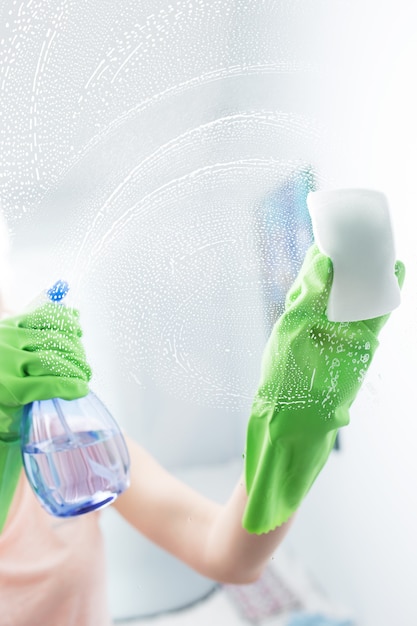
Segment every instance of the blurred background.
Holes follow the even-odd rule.
[[[257,382],[263,346],[312,237],[305,199],[310,190],[358,186],[384,190],[390,203],[398,255],[408,267],[402,306],[393,315],[359,397],[351,413],[351,426],[340,434],[339,445],[301,509],[284,547],[334,602],[348,606],[360,626],[416,625],[413,571],[417,558],[415,489],[417,470],[412,393],[416,372],[416,231],[414,224],[417,129],[414,81],[417,47],[414,31],[417,9],[413,1],[339,0],[192,0],[158,1],[3,0],[0,4],[0,198],[12,245],[13,297],[21,307],[59,278],[70,280],[73,301],[81,311],[87,351],[94,373],[92,386],[124,428],[178,476],[219,501],[226,499],[242,467],[246,423]],[[217,587],[139,537],[111,509],[103,514],[110,575],[109,599],[115,620],[146,617],[185,607],[213,593]]]

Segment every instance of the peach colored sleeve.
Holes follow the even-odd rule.
[[[42,509],[31,490],[23,471],[22,473],[8,521],[0,538],[0,590],[1,622],[5,626],[25,626],[29,624],[47,626],[110,626],[111,622],[108,611],[103,540],[100,529],[98,512],[71,518],[54,518]]]

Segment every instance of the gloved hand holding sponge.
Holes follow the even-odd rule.
[[[308,251],[297,279],[287,295],[284,313],[274,326],[263,355],[261,379],[253,404],[248,426],[245,457],[245,476],[248,499],[243,518],[243,527],[250,532],[259,534],[268,532],[287,521],[300,505],[326,461],[334,445],[338,429],[349,423],[349,409],[357,394],[378,345],[378,334],[388,319],[389,314],[365,321],[345,322],[329,322],[326,313],[333,273],[332,261],[314,245]],[[401,287],[405,273],[404,264],[396,262],[395,273]]]
[[[68,400],[75,399],[87,395],[91,371],[86,361],[85,354],[81,341],[82,332],[79,322],[79,315],[76,310],[48,303],[28,313],[0,321],[0,533],[4,526],[22,466],[20,447],[20,423],[24,405],[30,402],[58,397]]]

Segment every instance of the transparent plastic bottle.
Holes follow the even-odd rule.
[[[127,447],[119,427],[107,409],[91,390],[86,397],[70,401],[58,398],[33,402],[25,407],[21,425],[22,457],[27,478],[36,496],[44,508],[51,514],[58,517],[77,516],[103,507],[114,501],[129,485],[129,472],[130,462]],[[50,300],[59,303],[65,297],[69,286],[60,280],[47,293]]]

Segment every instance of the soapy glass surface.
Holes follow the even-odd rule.
[[[300,89],[299,74],[308,70],[311,61],[303,43],[292,36],[292,24],[310,23],[311,8],[286,2],[260,3],[249,0],[155,2],[65,2],[18,4],[6,0],[0,28],[1,49],[0,86],[7,97],[1,100],[2,127],[6,138],[2,151],[2,203],[18,249],[23,251],[20,284],[28,282],[35,293],[61,276],[71,282],[70,296],[82,312],[89,355],[99,396],[108,400],[108,391],[121,370],[126,395],[155,387],[170,397],[204,407],[239,412],[248,408],[259,373],[259,359],[268,331],[277,314],[276,292],[283,298],[311,240],[300,215],[277,205],[274,194],[285,183],[289,196],[296,196],[299,183],[307,189],[316,185],[310,159],[303,146],[308,144],[320,153],[322,125],[306,107],[294,111],[283,94]],[[96,345],[104,343],[103,354],[113,354],[116,373],[111,373]]]
[[[188,458],[195,463],[203,458],[199,446],[163,444],[177,439],[178,431],[189,433],[189,441],[201,441],[231,425],[221,441],[231,441],[234,426],[242,431],[259,378],[259,363],[266,340],[311,240],[300,208],[304,199],[299,190],[335,188],[349,180],[340,159],[358,168],[370,161],[365,138],[353,121],[357,95],[373,73],[372,57],[364,55],[377,31],[373,19],[383,19],[387,8],[377,10],[370,23],[361,13],[359,33],[352,3],[232,0],[210,2],[190,0],[103,3],[98,0],[80,4],[57,0],[47,5],[37,0],[26,5],[4,0],[0,32],[1,127],[4,138],[1,154],[1,198],[17,252],[16,279],[21,288],[22,303],[59,277],[69,280],[74,303],[81,310],[85,344],[94,374],[94,388],[134,436],[150,449],[163,449],[162,458],[175,465]],[[131,414],[131,397],[149,418],[141,420]],[[233,453],[241,453],[242,436]],[[360,114],[361,123],[372,121]]]

